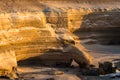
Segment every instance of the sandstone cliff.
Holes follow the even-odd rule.
[[[9,69],[11,73],[12,67],[17,67],[17,61],[25,61],[23,60],[31,61],[33,61],[28,59],[34,58],[33,59],[36,63],[37,61],[43,64],[50,65],[47,63],[51,63],[53,65],[62,63],[69,64],[70,66],[71,61],[69,60],[74,59],[80,66],[82,62],[88,65],[92,63],[93,59],[86,51],[86,49],[79,43],[79,35],[76,36],[72,34],[72,32],[76,32],[78,34],[77,32],[83,31],[96,31],[112,29],[118,30],[120,23],[119,16],[120,18],[119,11],[119,6],[120,2],[118,0],[114,1],[113,0],[109,1],[98,0],[94,0],[90,2],[90,0],[84,0],[86,1],[79,0],[75,0],[67,1],[69,0],[62,1],[34,0],[1,0],[0,3],[0,48],[1,60],[3,61],[4,59],[3,54],[7,54],[4,56],[6,57],[10,54],[9,58],[12,54],[17,56],[11,59],[10,57],[10,62],[14,64],[12,65],[9,64],[9,60],[7,63],[7,59],[5,64],[10,66]],[[72,52],[74,48],[77,52]],[[5,68],[3,69],[8,69],[7,67],[3,66],[1,66]],[[15,52],[13,54],[9,51],[11,51]],[[64,32],[61,30],[66,30],[66,32]],[[81,46],[76,46],[76,44],[78,45],[79,44]],[[55,4],[58,3],[60,4]],[[92,5],[95,4],[97,5]]]

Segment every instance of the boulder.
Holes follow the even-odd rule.
[[[104,74],[115,73],[116,72],[116,68],[112,66],[114,65],[110,62],[102,62],[104,63],[99,63],[99,72],[100,74]]]

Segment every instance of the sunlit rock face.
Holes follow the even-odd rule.
[[[16,74],[17,68],[17,64],[15,52],[11,50],[6,50],[1,52],[0,53],[0,62],[1,60],[0,65],[0,76],[4,76],[17,78],[15,77],[18,77],[13,75]]]
[[[0,64],[0,72],[1,70],[0,76],[5,76],[11,74],[13,70],[12,69],[17,67],[17,61],[23,60],[28,58],[33,57],[40,55],[45,52],[49,51],[51,49],[58,49],[59,47],[60,46],[58,41],[57,40],[52,28],[51,27],[46,25],[46,22],[44,14],[41,12],[33,13],[29,12],[24,12],[22,13],[11,13],[1,14],[0,19],[1,20],[1,24],[0,29],[1,27],[0,34],[0,58],[1,56],[0,60],[2,61]],[[13,52],[15,53],[12,53]]]
[[[52,28],[50,26],[46,25],[45,17],[43,13],[41,12],[42,13],[37,12],[39,13],[32,13],[28,12],[30,13],[11,13],[10,16],[7,16],[10,18],[9,22],[10,22],[9,26],[11,27],[7,29],[2,29],[0,34],[1,36],[1,44],[0,44],[2,49],[10,49],[15,50],[16,56],[17,56],[17,60],[19,60],[23,59],[23,55],[24,57],[25,58],[29,58],[30,56],[33,57],[33,55],[37,54],[37,55],[42,52],[44,52],[48,50],[53,48],[53,49],[58,47],[59,49],[59,43],[56,38],[55,33],[54,33]],[[25,57],[26,53],[28,53],[27,57],[26,55]],[[2,26],[0,27],[4,27],[6,26]]]
[[[119,18],[120,14],[119,16],[119,12],[120,10],[119,9],[115,9],[103,8],[104,9],[100,8],[95,9],[93,8],[84,8],[86,9],[82,8],[77,9],[75,8],[70,8],[72,9],[65,10],[58,12],[50,10],[52,11],[47,10],[49,11],[45,11],[45,13],[47,17],[47,22],[51,24],[53,27],[60,28],[62,27],[67,28],[71,31],[73,32],[76,31],[100,31],[111,30],[115,29],[113,30],[118,30],[119,28],[120,23]]]
[[[67,66],[71,64],[71,60],[74,59],[79,65],[84,64],[88,65],[92,64],[94,58],[87,53],[85,48],[80,44],[79,39],[80,38],[81,40],[80,32],[82,31],[86,33],[89,31],[99,31],[114,30],[118,30],[120,25],[119,18],[120,17],[119,12],[119,1],[116,0],[116,2],[111,0],[111,2],[107,0],[103,2],[103,0],[98,1],[94,0],[93,1],[87,0],[84,1],[80,0],[74,0],[69,1],[67,0],[63,1],[35,0],[1,0],[0,3],[0,54],[2,62],[6,57],[5,64],[9,66],[2,66],[2,69],[0,68],[3,71],[7,69],[10,73],[12,70],[12,68],[17,66],[17,61],[21,62],[21,64],[28,63],[32,64],[36,62],[46,65],[56,65],[67,64]],[[81,37],[86,39],[86,36]],[[7,58],[11,59],[8,62]],[[77,35],[73,35],[73,31],[75,34]],[[14,63],[11,66],[10,63]],[[75,50],[77,51],[73,52],[71,52]],[[0,64],[1,66],[3,63]],[[63,31],[66,30],[65,32]]]
[[[55,4],[58,2],[56,1],[52,1],[51,5],[50,3],[49,5],[50,1],[44,0],[45,3],[41,2],[42,3],[48,7],[43,10],[45,14],[47,17],[47,22],[51,24],[53,28],[59,28],[63,27],[66,28],[72,32],[73,32],[82,39],[83,39],[85,43],[90,44],[96,44],[113,45],[119,45],[120,43],[119,33],[120,29],[119,24],[120,26],[120,19],[119,21],[120,15],[120,11],[119,7],[120,2],[116,0],[117,1],[112,1],[92,0],[93,1],[86,0],[84,1],[80,0],[70,1],[67,3],[66,1],[68,0],[63,1],[59,1],[58,0],[59,4]],[[64,23],[62,22],[63,20],[64,22]]]

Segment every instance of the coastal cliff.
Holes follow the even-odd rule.
[[[67,66],[71,66],[71,59],[74,59],[79,65],[79,66],[84,63],[88,65],[92,64],[93,61],[93,57],[88,53],[86,48],[81,44],[81,38],[86,39],[86,38],[91,39],[86,36],[80,36],[80,32],[86,32],[84,33],[94,32],[113,31],[112,35],[105,34],[105,37],[110,37],[107,39],[103,39],[105,38],[100,36],[97,40],[98,43],[104,44],[108,43],[109,42],[115,43],[113,38],[117,38],[117,44],[120,43],[119,38],[120,35],[114,36],[114,32],[119,32],[120,24],[120,19],[119,21],[120,15],[120,8],[119,4],[120,4],[119,0],[114,1],[112,0],[105,0],[107,1],[101,0],[70,0],[71,1],[66,0],[62,1],[54,0],[48,1],[50,0],[1,0],[0,3],[0,58],[3,62],[6,55],[6,61],[5,66],[2,66],[2,70],[11,70],[8,72],[12,72],[13,67],[17,68],[17,62],[19,62],[25,64],[30,62],[31,63],[37,62],[46,65],[50,65],[55,66],[53,65],[67,64]],[[7,56],[12,56],[10,60],[10,62],[14,64],[13,65],[9,64],[8,58]],[[96,38],[100,35],[95,35],[97,36],[95,36],[91,38],[96,40]],[[1,71],[0,75],[4,75]],[[10,66],[9,69],[6,65]],[[75,50],[75,53],[71,52]],[[105,41],[104,43],[100,42]],[[1,66],[3,64],[1,63],[0,63]],[[98,39],[101,38],[101,40]],[[60,4],[55,4],[58,3]]]

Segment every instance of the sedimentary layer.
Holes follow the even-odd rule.
[[[97,0],[91,0],[93,1],[87,0],[84,1],[80,0],[75,0],[67,1],[69,0],[60,1],[54,0],[56,1],[51,1],[45,0],[47,1],[39,0],[1,0],[0,3],[0,52],[1,60],[4,60],[4,58],[8,59],[7,55],[14,57],[14,60],[10,59],[10,61],[6,61],[6,65],[10,66],[9,69],[7,67],[3,66],[5,70],[6,69],[11,70],[8,72],[11,72],[13,67],[17,67],[17,61],[21,61],[28,59],[35,58],[32,60],[40,62],[47,63],[47,64],[51,62],[57,64],[61,62],[62,63],[66,63],[70,65],[71,61],[71,59],[73,59],[80,65],[86,63],[84,64],[90,65],[92,62],[93,58],[87,53],[85,48],[79,43],[79,38],[80,38],[77,34],[80,34],[77,32],[85,31],[85,32],[89,31],[118,30],[119,28],[120,22],[119,18],[120,18],[119,12],[120,12],[119,6],[120,2],[118,0],[114,1],[113,0],[109,1]],[[77,35],[77,36],[73,35],[73,31]],[[6,54],[5,57],[2,57],[3,54]],[[76,50],[75,53],[71,51]],[[13,65],[8,64],[11,62]],[[76,46],[79,44],[81,46]]]

